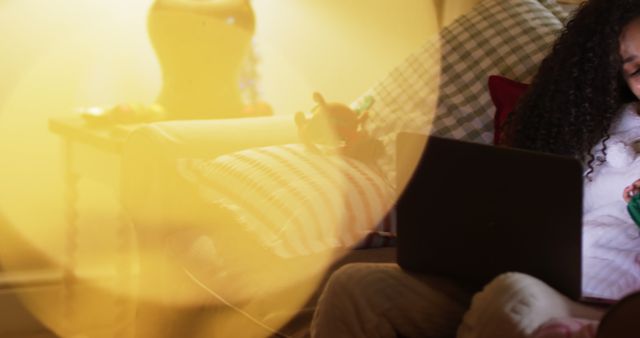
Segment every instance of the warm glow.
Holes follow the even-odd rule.
[[[278,114],[290,114],[308,107],[312,104],[309,93],[316,91],[321,92],[329,99],[341,102],[350,102],[385,76],[423,43],[425,39],[438,31],[433,1],[417,0],[385,1],[360,0],[356,1],[332,0],[252,0],[257,14],[256,42],[259,55],[263,58],[260,69],[264,94]]]
[[[261,337],[282,326],[316,288],[324,268],[340,253],[328,252],[277,265],[249,243],[235,242],[232,257],[216,257],[219,248],[204,237],[183,248],[177,235],[177,244],[158,239],[151,246],[157,248],[174,245],[194,258],[189,263],[172,257],[161,257],[134,240],[150,239],[123,225],[131,220],[121,210],[117,192],[119,185],[118,154],[107,152],[77,157],[88,165],[74,170],[94,170],[99,178],[66,176],[63,145],[60,136],[48,130],[49,119],[74,116],[80,107],[108,107],[121,103],[150,104],[158,100],[195,111],[218,101],[193,94],[195,87],[217,86],[208,82],[189,83],[193,101],[183,102],[170,96],[178,90],[163,88],[163,73],[147,33],[147,15],[153,0],[8,0],[0,1],[0,51],[0,75],[0,157],[0,209],[7,220],[0,234],[0,261],[5,271],[20,271],[27,268],[48,269],[58,278],[73,268],[77,276],[66,274],[66,284],[47,297],[22,296],[26,305],[45,325],[64,338],[86,333],[90,337],[125,337],[136,330],[135,338],[159,337],[170,330],[190,329],[190,336]],[[421,0],[385,1],[255,0],[256,26],[255,43],[260,57],[264,98],[280,116],[305,111],[313,107],[311,92],[320,91],[331,101],[350,102],[401,61],[435,29],[432,4]],[[197,205],[185,206],[175,222],[204,227],[211,237],[234,236],[210,222],[218,216]],[[175,59],[201,52],[212,58],[220,44],[172,53]],[[236,311],[213,311],[211,316],[196,312],[201,306],[229,303]],[[171,16],[163,13],[159,18],[179,29],[198,29],[171,20],[184,20],[194,15]],[[279,312],[271,314],[262,299],[280,291]],[[190,61],[183,70],[193,75],[202,70]],[[169,195],[187,194],[181,187],[164,191]],[[210,73],[221,72],[219,63],[211,59]],[[220,153],[228,144],[222,144],[211,153]],[[147,310],[134,319],[135,308]],[[132,246],[129,252],[122,249],[128,240]],[[68,194],[70,185],[78,189],[76,194]],[[231,103],[222,110],[237,108]],[[67,225],[75,218],[77,227]],[[137,273],[141,265],[148,269]]]

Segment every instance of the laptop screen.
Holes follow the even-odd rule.
[[[451,277],[480,287],[502,272],[517,271],[538,277],[565,294],[577,299],[581,292],[582,167],[579,161],[571,158],[520,150],[472,143],[412,133],[400,133],[397,142],[397,184],[403,190],[398,201],[398,262],[401,267],[413,271]]]

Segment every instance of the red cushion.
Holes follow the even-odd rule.
[[[502,132],[501,128],[509,113],[510,113],[514,110],[518,100],[530,85],[522,83],[501,76],[493,75],[489,77],[488,84],[491,98],[496,109],[494,120],[494,144],[500,144],[500,136]]]

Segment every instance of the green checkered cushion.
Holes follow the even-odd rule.
[[[539,0],[540,3],[558,18],[561,22],[566,23],[570,17],[571,13],[565,9],[559,4],[558,4],[556,0]]]
[[[494,109],[487,86],[488,75],[498,74],[522,82],[529,82],[536,71],[539,63],[548,52],[559,31],[564,27],[556,16],[537,0],[489,0],[481,3],[443,29],[439,35],[431,39],[362,97],[371,96],[375,99],[367,126],[369,132],[383,141],[386,153],[378,164],[391,182],[395,182],[395,138],[398,131],[414,131],[476,142],[487,143],[492,142]]]

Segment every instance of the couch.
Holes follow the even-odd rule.
[[[391,262],[395,261],[393,201],[402,188],[395,184],[395,135],[400,131],[413,131],[490,144],[494,138],[494,106],[486,85],[489,75],[500,75],[522,82],[530,80],[569,14],[553,0],[485,0],[446,27],[352,104],[371,96],[374,100],[365,129],[384,145],[384,155],[373,165],[363,165],[355,160],[338,156],[311,154],[301,146],[293,115],[217,120],[156,122],[138,129],[131,134],[124,148],[122,199],[136,232],[140,269],[138,282],[140,295],[138,337],[185,336],[186,329],[191,335],[225,336],[233,332],[235,336],[257,337],[272,334],[278,329],[288,335],[304,335],[317,296],[331,271],[348,262]],[[316,178],[323,175],[341,182],[333,188]],[[296,215],[275,214],[279,207]],[[336,220],[337,225],[322,224],[325,219]],[[270,177],[251,180],[266,172]]]

